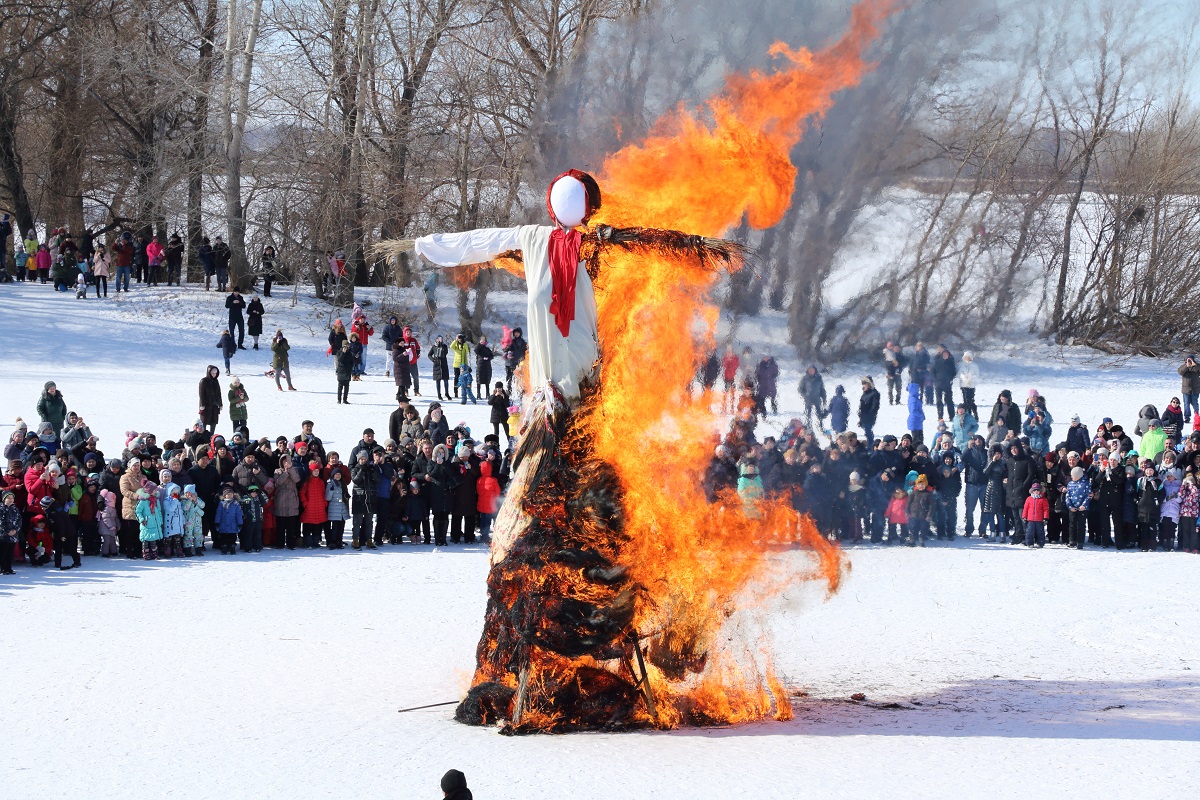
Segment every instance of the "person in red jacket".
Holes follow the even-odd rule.
[[[319,547],[323,529],[327,519],[326,483],[322,478],[322,467],[319,461],[314,459],[308,463],[309,476],[299,488],[299,498],[301,506],[300,520],[302,531],[302,547],[314,549]]]
[[[38,513],[31,521],[27,550],[29,561],[33,566],[41,566],[50,562],[53,558],[53,540],[48,528],[45,515]]]
[[[490,530],[500,505],[500,485],[492,473],[492,462],[482,461],[479,466],[480,476],[477,480],[476,486],[477,496],[477,507],[482,542],[490,542]]]
[[[407,351],[409,376],[414,396],[420,396],[418,371],[421,348],[419,342],[413,335],[412,328],[406,325],[403,329],[401,342]]]
[[[41,462],[34,462],[25,474],[24,482],[27,493],[26,507],[36,512],[42,498],[51,495],[56,487],[54,478]]]
[[[1049,504],[1043,495],[1041,484],[1034,482],[1030,489],[1030,494],[1023,505],[1022,518],[1025,524],[1026,532],[1024,545],[1028,547],[1035,545],[1040,548],[1045,546],[1045,524],[1050,512]]]
[[[365,361],[369,337],[374,334],[374,328],[369,323],[364,316],[359,316],[353,322],[351,328],[351,333],[357,334],[358,340],[362,346],[362,355],[360,361],[361,374],[366,374],[365,369]]]

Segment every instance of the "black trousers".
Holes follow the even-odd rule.
[[[276,530],[279,541],[284,544],[290,549],[295,549],[300,537],[300,528],[299,515],[286,517],[276,516]]]
[[[344,381],[339,378],[337,392],[339,402],[348,402],[348,394],[350,381],[346,380]]]
[[[12,568],[14,553],[14,544],[6,540],[0,540],[0,572],[9,572]]]
[[[477,515],[473,514],[467,515],[455,513],[451,518],[451,538],[454,543],[458,543],[461,538],[468,543],[473,543],[475,540],[475,531],[477,519]]]
[[[355,546],[360,547],[371,541],[372,535],[373,512],[362,503],[356,503],[352,513],[353,518],[352,541]]]
[[[1171,552],[1174,550],[1176,529],[1177,527],[1176,522],[1168,517],[1164,517],[1160,519],[1159,528],[1159,545],[1160,549],[1166,552]]]
[[[390,535],[390,521],[391,509],[389,497],[376,497],[374,510],[376,515],[374,526],[374,541],[377,546],[383,544],[385,535]]]
[[[459,380],[461,373],[461,367],[453,367],[453,388],[454,396],[457,397],[459,392],[458,385],[459,387]]]
[[[141,558],[141,546],[139,536],[139,526],[137,521],[122,519],[118,531],[118,538],[119,552],[131,558]]]
[[[1130,546],[1129,535],[1129,531],[1125,524],[1122,503],[1115,508],[1109,510],[1113,526],[1113,537],[1116,548],[1120,549],[1124,549]]]
[[[901,403],[901,392],[902,388],[901,381],[901,376],[897,375],[887,375],[887,386],[889,403]]]
[[[244,319],[240,314],[236,316],[231,315],[228,320],[230,333],[233,334],[234,330],[237,329],[237,343],[240,348],[243,345],[245,336],[245,326]]]
[[[955,407],[953,396],[952,386],[935,386],[935,403],[938,413],[940,419],[951,420],[955,413]]]
[[[978,420],[978,410],[975,404],[975,387],[963,387],[960,389],[962,396],[962,400],[963,404],[972,415]]]
[[[336,520],[325,523],[325,536],[328,549],[341,549],[344,545],[344,538],[345,520]]]
[[[444,546],[447,542],[446,534],[449,522],[449,515],[444,513],[438,513],[434,512],[433,517],[434,541],[435,545]]]
[[[308,548],[315,548],[319,547],[321,534],[325,523],[302,523],[303,547]]]
[[[1180,516],[1178,528],[1179,540],[1179,550],[1185,552],[1193,551],[1200,548],[1200,537],[1197,536],[1197,519],[1193,517]]]
[[[409,520],[414,535],[422,535],[424,544],[430,544],[431,540],[431,531],[428,517],[427,516],[418,520]]]
[[[1085,531],[1086,511],[1081,511],[1073,510],[1069,512],[1070,522],[1069,521],[1070,532],[1070,543],[1079,548],[1084,547]]]
[[[494,433],[498,438],[500,429],[503,429],[506,439],[501,441],[504,442],[511,436],[507,419],[502,422],[493,422]]]
[[[206,500],[206,507],[203,512],[202,521],[202,535],[211,536],[215,547],[216,541],[215,521],[216,507],[219,502],[215,499]]]
[[[64,555],[70,555],[73,565],[77,567],[80,566],[81,562],[78,550],[78,535],[72,532],[71,534],[61,537],[56,536],[54,542],[54,563],[56,567],[61,567]]]

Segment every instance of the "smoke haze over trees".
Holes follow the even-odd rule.
[[[0,202],[22,228],[100,229],[119,222],[146,233],[226,236],[241,273],[269,241],[289,271],[307,280],[323,274],[326,251],[344,250],[355,284],[413,283],[427,264],[386,265],[369,255],[376,239],[542,220],[541,186],[568,166],[598,169],[605,155],[646,134],[659,116],[681,104],[699,108],[733,70],[770,69],[773,42],[816,48],[845,28],[851,3],[844,0],[695,0],[225,0],[35,0],[0,6]],[[1166,5],[1064,0],[1041,4],[916,0],[894,15],[872,52],[876,67],[859,86],[844,92],[791,153],[798,172],[793,205],[779,224],[760,232],[745,224],[728,232],[756,249],[754,267],[732,276],[721,299],[734,316],[772,307],[787,314],[790,341],[799,354],[829,357],[875,346],[882,336],[978,337],[1026,325],[1035,333],[1119,351],[1163,351],[1200,345],[1200,289],[1193,278],[1200,245],[1200,113],[1196,101],[1196,30]],[[905,246],[879,254],[867,280],[847,287],[845,255],[889,210],[906,214]],[[466,327],[478,327],[495,274],[481,269],[461,284],[460,314]]]

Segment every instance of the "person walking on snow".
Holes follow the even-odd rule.
[[[286,378],[289,391],[296,391],[291,381],[289,351],[290,346],[281,328],[277,330],[270,346],[272,353],[272,366],[277,389],[282,392],[282,387],[280,381],[281,377]]]
[[[815,365],[810,365],[801,379],[798,386],[798,391],[805,403],[805,414],[810,427],[812,423],[812,418],[815,411],[819,423],[824,418],[826,414],[824,406],[827,397],[823,379]]]
[[[265,314],[265,310],[260,298],[255,294],[247,306],[246,311],[248,319],[248,333],[253,340],[253,350],[259,350],[259,338],[263,331],[263,317]]]
[[[225,306],[228,311],[228,327],[230,332],[237,330],[237,349],[244,349],[245,327],[243,312],[246,307],[246,302],[235,285],[225,302]]]

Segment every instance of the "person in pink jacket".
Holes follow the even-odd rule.
[[[149,273],[147,283],[154,286],[158,286],[161,276],[164,259],[165,255],[165,251],[157,236],[152,237],[146,248],[147,261],[149,269]]]
[[[52,259],[48,247],[44,244],[40,244],[34,258],[34,263],[37,270],[40,284],[45,284],[49,281]]]
[[[103,285],[103,296],[107,298],[107,280],[110,274],[111,258],[106,248],[103,244],[98,244],[93,258],[92,269],[97,299],[101,296],[101,285]]]

